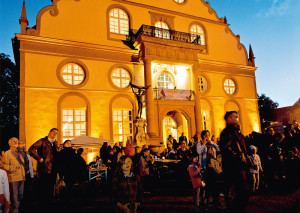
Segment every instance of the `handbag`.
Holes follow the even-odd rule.
[[[66,186],[65,182],[63,178],[58,178],[55,185],[54,186],[54,197],[58,197],[62,195],[61,194],[65,191],[66,187]]]
[[[222,158],[220,154],[219,154],[216,159],[212,158],[210,160],[210,164],[209,166],[214,169],[214,170],[216,174],[220,174],[222,171]]]

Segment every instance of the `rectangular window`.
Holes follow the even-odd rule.
[[[72,140],[72,139],[81,135],[86,135],[87,129],[86,109],[77,108],[73,108],[71,109],[62,109],[62,137],[63,141],[67,140],[68,139]]]
[[[131,138],[132,140],[133,134],[133,127],[132,110],[130,109],[113,109],[113,127],[114,141],[117,142],[123,142],[123,143],[127,141],[127,138]]]
[[[202,111],[201,109],[202,118],[203,130],[209,130],[211,133],[211,122],[210,115],[210,111],[208,110],[203,109]]]

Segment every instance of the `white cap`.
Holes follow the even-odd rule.
[[[256,149],[256,146],[252,145],[250,145],[250,149],[253,149],[251,150]]]

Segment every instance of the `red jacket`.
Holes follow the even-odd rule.
[[[200,175],[198,170],[197,170],[195,166],[197,165],[194,164],[190,164],[187,170],[188,170],[192,183],[194,189],[202,186],[202,179]]]

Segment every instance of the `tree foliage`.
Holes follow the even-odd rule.
[[[10,126],[18,126],[19,104],[18,80],[18,75],[16,67],[16,65],[10,60],[9,55],[3,54],[5,53],[0,53],[1,77],[1,86],[0,103],[1,101],[0,109],[1,115],[0,119],[0,123],[1,127]]]
[[[14,137],[18,137],[19,133],[19,91],[18,89],[19,75],[17,71],[16,65],[10,60],[9,55],[3,54],[5,53],[0,53],[0,66],[1,70],[0,75],[0,131],[1,137],[0,150],[6,150],[9,148],[7,143],[9,138]]]
[[[262,120],[269,121],[274,121],[275,119],[274,113],[276,108],[280,105],[276,102],[275,102],[268,97],[264,94],[259,95],[258,93],[258,105],[261,122]]]

